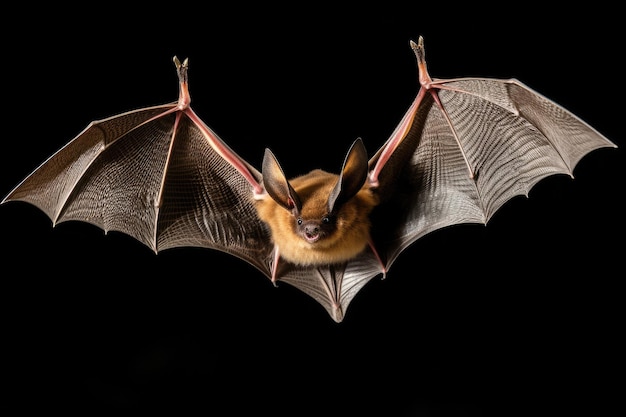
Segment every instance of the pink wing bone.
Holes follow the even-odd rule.
[[[457,133],[450,119],[448,114],[438,96],[437,89],[445,87],[433,81],[428,72],[425,57],[423,42],[423,38],[421,36],[416,44],[414,41],[409,42],[416,56],[419,75],[420,88],[414,100],[401,121],[387,141],[374,167],[370,172],[368,177],[368,181],[371,187],[376,188],[379,184],[378,178],[380,173],[384,166],[406,135],[412,124],[417,111],[426,94],[430,93],[441,112],[447,121],[453,135],[461,151],[469,172],[470,178],[474,178],[474,174],[459,140]]]
[[[188,86],[188,59],[185,59],[182,64],[175,56],[174,61],[176,65],[179,79],[179,98],[177,106],[170,109],[161,114],[154,117],[155,119],[176,111],[176,119],[174,127],[174,136],[169,148],[171,149],[173,145],[178,125],[183,113],[194,123],[203,134],[212,148],[223,158],[241,173],[241,175],[251,184],[255,198],[259,198],[266,193],[264,188],[256,179],[249,170],[245,162],[229,147],[223,142],[221,138],[200,119],[190,106],[191,98]],[[161,201],[161,196],[159,196],[159,205]],[[169,156],[166,163],[169,164]]]

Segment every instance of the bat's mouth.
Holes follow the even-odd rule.
[[[318,241],[320,238],[321,237],[319,233],[314,233],[306,232],[303,234],[306,241],[310,243],[314,243]]]

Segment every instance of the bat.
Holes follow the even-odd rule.
[[[577,116],[515,79],[469,78],[435,79],[428,73],[422,36],[409,43],[417,59],[418,92],[393,132],[374,153],[369,154],[360,138],[353,141],[336,173],[317,169],[296,177],[286,175],[273,152],[266,147],[260,170],[242,158],[192,110],[188,76],[189,62],[173,58],[178,77],[179,96],[176,102],[134,110],[92,122],[79,134],[40,165],[1,200],[31,203],[46,214],[54,226],[65,221],[80,221],[132,236],[157,253],[173,247],[201,247],[222,251],[248,262],[275,284],[286,282],[317,300],[335,322],[342,322],[352,298],[374,277],[384,278],[399,255],[417,239],[438,229],[457,224],[470,223],[486,224],[495,212],[515,195],[526,195],[539,180],[555,174],[572,174],[578,161],[593,150],[616,145]]]

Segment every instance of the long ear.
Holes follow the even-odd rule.
[[[268,193],[278,204],[287,209],[296,213],[299,213],[301,209],[301,202],[298,195],[289,183],[273,153],[267,148],[264,155],[262,169],[262,173],[264,185]]]
[[[368,162],[366,150],[361,138],[357,138],[351,147],[344,161],[341,173],[338,180],[330,194],[328,201],[328,207],[329,213],[331,213],[355,195],[361,188],[366,181],[368,170]]]

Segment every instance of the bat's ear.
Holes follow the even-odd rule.
[[[288,181],[273,153],[267,148],[264,155],[262,169],[262,173],[264,185],[268,193],[278,204],[287,209],[296,213],[299,213],[301,209],[301,202],[297,194]]]
[[[344,161],[341,173],[337,182],[331,192],[328,201],[328,209],[329,213],[333,213],[337,208],[350,199],[361,189],[367,179],[368,169],[368,159],[365,147],[361,139],[357,138],[351,147]]]

